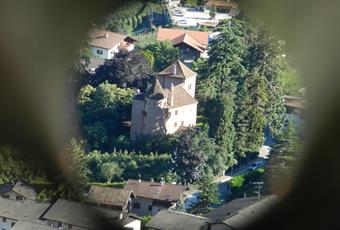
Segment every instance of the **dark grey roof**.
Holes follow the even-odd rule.
[[[222,221],[224,220],[236,212],[247,207],[256,203],[268,197],[269,196],[263,196],[259,199],[258,197],[252,197],[235,199],[203,215],[205,217],[214,221]]]
[[[56,228],[51,227],[45,224],[41,224],[28,222],[26,221],[19,221],[15,223],[15,225],[10,229],[13,230],[56,230]]]
[[[162,184],[158,182],[143,181],[133,180],[129,179],[126,184],[124,188],[124,189],[128,190],[132,190],[137,197],[141,197],[146,198],[162,201],[171,202],[175,202],[180,200],[184,191],[184,186],[175,184],[170,184],[166,183]]]
[[[37,195],[34,189],[29,185],[28,184],[21,181],[17,181],[15,184],[11,183],[0,185],[0,194],[3,194],[11,191],[15,192],[20,195],[26,198],[26,199],[35,200]]]
[[[0,194],[2,194],[12,191],[12,189],[14,186],[14,184],[10,182],[9,183],[1,184],[0,187]]]
[[[27,200],[19,201],[3,198],[0,197],[0,216],[12,219],[19,220],[26,220],[32,222],[39,222],[38,219],[40,218],[50,205],[49,203],[35,202],[37,201]]]
[[[160,83],[158,79],[156,79],[155,82],[150,90],[150,92],[148,96],[149,98],[159,100],[163,99],[167,97],[167,95]]]
[[[118,225],[126,224],[126,217],[128,217],[128,214],[124,214],[120,212],[109,209],[95,207],[70,201],[59,199],[59,200],[52,205],[52,206],[46,213],[43,217],[43,219],[50,220],[58,221],[64,223],[88,229],[95,229],[98,223],[98,217],[107,221],[113,224]]]
[[[119,188],[110,187],[106,187],[94,185],[92,185],[85,200],[89,203],[98,203],[102,204],[113,205],[122,207],[122,209],[126,207],[128,203],[129,198],[131,197],[135,197],[134,193],[130,190],[126,190]]]
[[[272,195],[256,203],[238,211],[228,218],[223,221],[224,224],[233,228],[234,229],[242,229],[248,225],[250,223],[265,213],[267,210],[278,202],[278,198],[276,195]]]
[[[184,64],[181,61],[177,60],[177,61],[160,72],[158,74],[161,76],[165,76],[184,79],[191,77],[198,75],[197,74]]]
[[[37,195],[34,189],[29,185],[21,181],[19,181],[14,185],[15,186],[11,189],[15,192],[24,197],[28,199],[35,200]]]
[[[153,229],[179,230],[204,230],[208,229],[208,227],[207,223],[209,220],[203,217],[195,216],[190,214],[173,211],[167,210],[161,210],[148,222],[146,226]]]

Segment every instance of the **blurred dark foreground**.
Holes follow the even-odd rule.
[[[68,170],[69,163],[62,157],[65,146],[72,133],[69,129],[76,120],[70,111],[75,109],[70,97],[72,90],[67,83],[66,72],[80,41],[86,34],[93,22],[98,22],[102,17],[125,3],[117,0],[83,1],[22,1],[12,0],[0,2],[0,70],[1,74],[0,95],[0,141],[2,145],[12,145],[26,153],[22,158],[32,160],[45,166],[47,175],[54,178],[61,174],[60,181],[69,181],[76,186],[76,182]],[[310,139],[306,142],[304,162],[290,187],[282,188],[282,194],[285,198],[275,207],[255,222],[250,224],[249,229],[340,229],[338,217],[338,208],[340,204],[340,170],[339,138],[340,122],[338,118],[340,113],[340,106],[338,102],[340,91],[338,55],[340,51],[340,34],[338,10],[340,6],[340,2],[335,0],[318,1],[294,0],[279,1],[260,0],[256,1],[241,1],[242,7],[260,18],[287,42],[289,51],[295,58],[308,90],[309,112],[309,121],[308,130]],[[101,220],[98,229],[118,229]]]

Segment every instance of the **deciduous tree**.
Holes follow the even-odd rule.
[[[191,213],[198,214],[196,213],[203,214],[208,212],[212,210],[212,206],[220,203],[219,196],[218,188],[216,183],[214,183],[214,181],[213,177],[209,175],[206,175],[202,177],[198,183],[198,190],[200,191],[199,195],[198,200],[193,206],[191,209]]]

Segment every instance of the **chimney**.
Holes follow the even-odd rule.
[[[175,75],[176,77],[177,73],[177,66],[178,65],[174,64],[173,69],[173,75]]]
[[[109,33],[105,33],[105,37],[108,38],[109,37]]]
[[[160,182],[162,186],[163,185],[164,185],[165,182],[163,177],[162,177]]]
[[[174,89],[174,85],[172,82],[170,89],[170,104],[169,102],[170,106],[173,106],[174,102],[174,94],[173,96]]]

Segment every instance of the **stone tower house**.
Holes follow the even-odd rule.
[[[180,61],[176,61],[176,62],[160,72],[159,72],[154,84],[148,92],[135,95],[132,106],[132,124],[130,132],[131,139],[135,139],[139,135],[172,134],[184,127],[190,127],[196,125],[197,106],[198,102],[195,98],[195,92],[196,78],[197,74]]]

